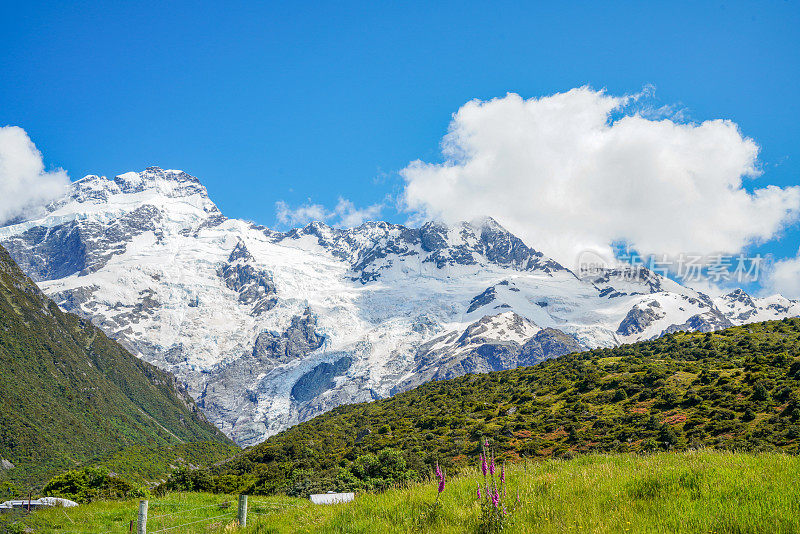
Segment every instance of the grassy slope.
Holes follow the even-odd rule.
[[[621,532],[675,533],[706,532],[723,533],[787,533],[800,531],[800,457],[773,453],[750,454],[702,451],[648,455],[585,455],[575,459],[519,462],[508,469],[509,490],[514,495],[519,488],[522,503],[512,517],[508,532],[533,533],[588,532],[602,533]],[[315,506],[304,500],[281,497],[252,497],[248,528],[238,531],[243,533],[338,532],[475,532],[481,515],[474,492],[480,476],[472,468],[449,482],[443,495],[440,516],[430,519],[425,512],[436,497],[435,484],[427,483],[377,494],[360,494],[353,503],[333,506]],[[121,531],[135,515],[137,501],[94,503],[77,509],[44,511],[33,514],[27,522],[39,532]],[[231,523],[235,516],[232,510],[211,507],[155,520],[148,525],[156,529],[220,515],[224,517],[169,532],[236,532]],[[171,494],[153,501],[152,516],[195,508],[227,500],[233,497],[204,494]]]
[[[336,468],[349,467],[357,456],[391,447],[404,451],[411,467],[423,474],[436,459],[452,469],[477,454],[481,436],[489,436],[501,457],[514,460],[524,457],[569,457],[577,453],[676,450],[702,446],[740,450],[798,452],[800,448],[800,402],[800,319],[733,327],[713,334],[679,333],[653,341],[568,355],[532,367],[434,382],[381,401],[340,407],[279,434],[215,469],[212,474],[240,476],[238,487],[228,482],[227,491],[292,492],[292,473],[305,469],[327,477],[336,485]]]
[[[205,419],[192,400],[172,376],[133,356],[87,321],[63,312],[40,292],[33,282],[22,273],[4,249],[0,248],[0,456],[14,463],[17,467],[1,474],[20,484],[37,487],[55,473],[99,457],[107,456],[129,445],[156,447],[195,441],[209,441],[227,449],[231,442]]]

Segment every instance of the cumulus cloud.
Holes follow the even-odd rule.
[[[762,289],[763,294],[770,294],[779,293],[788,298],[796,299],[800,298],[800,251],[798,251],[797,257],[778,260],[774,262],[766,273]]]
[[[331,211],[322,205],[309,202],[292,209],[285,201],[276,202],[276,218],[281,225],[293,227],[302,226],[313,221],[319,221],[341,227],[350,227],[357,226],[368,220],[374,220],[380,213],[383,207],[380,203],[362,208],[358,208],[349,200],[340,197],[336,206]]]
[[[53,171],[45,171],[41,154],[23,129],[15,126],[0,127],[0,224],[9,221],[62,196],[68,187],[70,182],[66,172],[60,169]]]
[[[614,96],[585,86],[546,97],[525,99],[514,93],[488,101],[472,100],[458,110],[442,143],[443,163],[412,162],[400,172],[405,182],[400,204],[416,219],[439,219],[450,222],[491,215],[538,250],[573,268],[581,251],[592,250],[606,257],[613,257],[612,242],[626,241],[643,255],[692,253],[737,252],[748,244],[768,240],[797,217],[800,207],[800,187],[781,188],[769,185],[747,192],[742,180],[759,177],[758,147],[752,139],[744,137],[735,123],[724,119],[688,124],[660,109],[658,113],[642,113],[638,96]]]

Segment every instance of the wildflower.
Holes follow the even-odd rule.
[[[487,474],[487,465],[486,458],[482,453],[480,457],[481,461],[481,467],[484,478]]]
[[[501,467],[501,471],[500,478],[501,484],[504,484],[505,482],[506,477],[505,474],[505,463],[503,463],[503,465]]]
[[[480,499],[482,498],[480,486],[478,483],[477,490],[477,498]]]
[[[489,467],[489,471],[492,476],[495,474],[495,467],[494,456],[492,453],[491,461]]]
[[[436,504],[438,505],[440,494],[444,491],[445,487],[445,473],[440,467],[437,460],[436,466],[435,473],[439,480],[438,487],[438,491],[436,500]]]
[[[494,508],[498,508],[500,500],[500,498],[499,494],[496,489],[495,489],[491,497],[492,504]]]

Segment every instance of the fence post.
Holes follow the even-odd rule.
[[[148,500],[140,500],[139,510],[138,517],[138,521],[137,534],[146,534],[146,529],[148,506]]]
[[[247,521],[247,495],[239,495],[238,508],[238,520],[240,528],[246,527]]]
[[[129,529],[129,534],[133,534],[134,525],[136,522],[136,520],[130,520]]]

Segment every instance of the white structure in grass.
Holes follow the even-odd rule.
[[[323,494],[311,494],[309,497],[310,501],[315,504],[333,504],[349,502],[354,499],[354,493],[350,492],[346,493],[339,493],[330,492]]]

